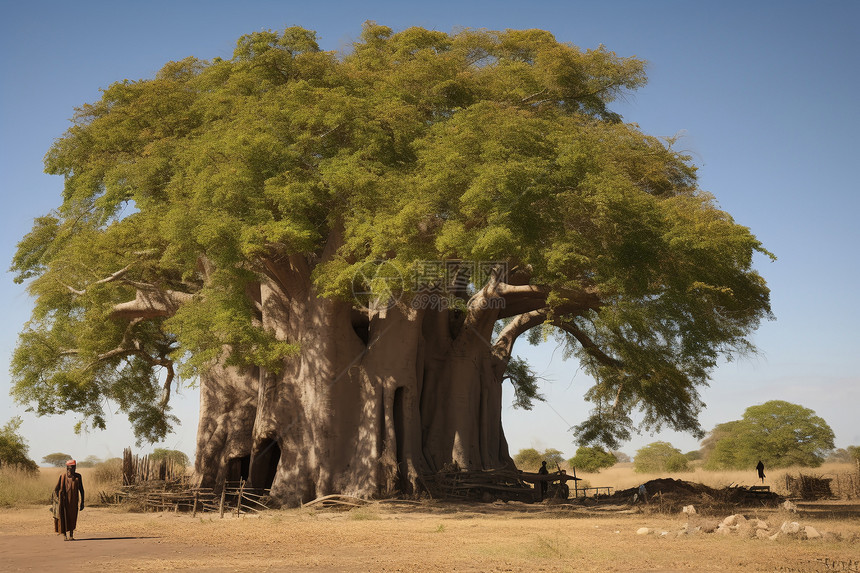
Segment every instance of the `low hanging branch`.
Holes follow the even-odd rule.
[[[150,290],[138,289],[134,300],[115,305],[111,314],[111,318],[141,318],[146,319],[170,316],[174,314],[181,304],[188,302],[193,298],[193,294],[170,290],[159,290],[154,287]]]

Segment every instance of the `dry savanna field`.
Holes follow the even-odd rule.
[[[42,469],[40,477],[25,479],[7,472],[0,475],[0,571],[162,571],[175,569],[201,571],[404,571],[812,571],[860,571],[860,508],[855,500],[834,500],[799,506],[796,513],[783,508],[743,507],[734,512],[745,517],[746,529],[707,532],[728,516],[724,510],[715,515],[656,512],[658,504],[640,505],[603,501],[585,506],[508,503],[452,503],[430,500],[419,503],[373,503],[348,510],[302,508],[268,511],[256,516],[176,513],[134,513],[121,508],[97,506],[98,492],[113,485],[99,482],[91,471],[83,470],[90,505],[80,514],[76,543],[66,543],[52,532],[48,497],[59,470]],[[652,479],[670,477],[720,488],[733,484],[755,484],[754,473],[696,471],[682,474],[653,476],[634,473],[628,465],[621,464],[597,474],[581,475],[592,485],[625,489]],[[767,523],[766,535],[772,536],[787,522],[811,528],[822,537],[806,539],[806,535],[778,535],[774,540],[753,533]],[[851,466],[832,464],[802,472],[824,477],[851,470]],[[784,471],[769,472],[767,483],[778,492]]]

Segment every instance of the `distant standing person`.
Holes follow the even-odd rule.
[[[763,463],[760,459],[757,465],[756,469],[758,473],[758,477],[760,478],[762,483],[764,483],[764,478],[766,477],[764,471],[764,465]]]
[[[645,485],[646,484],[640,484],[639,488],[638,489],[638,496],[644,503],[648,503],[647,491]]]
[[[545,498],[548,488],[548,482],[544,480],[540,482],[541,501]],[[548,475],[548,470],[546,466],[546,461],[543,460],[541,468],[538,470],[538,474],[543,475]]]
[[[54,494],[57,498],[58,502],[57,512],[54,518],[55,532],[64,534],[65,541],[74,541],[74,531],[76,527],[78,512],[84,510],[84,491],[81,475],[76,472],[76,460],[69,460],[66,464],[66,472],[60,476],[57,484],[54,490]]]

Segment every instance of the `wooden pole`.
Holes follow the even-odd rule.
[[[237,507],[237,517],[240,517],[243,492],[244,487],[245,483],[244,479],[240,481],[239,494],[238,493]]]
[[[198,502],[199,491],[195,491],[194,494],[192,513],[192,518],[196,517],[197,504]]]
[[[220,502],[219,513],[220,511],[220,518],[223,518],[224,516],[225,494],[226,496],[226,482],[223,487]]]

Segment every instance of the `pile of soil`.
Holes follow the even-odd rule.
[[[774,507],[785,501],[783,497],[773,492],[752,490],[744,487],[729,487],[721,489],[715,489],[702,484],[669,478],[661,478],[649,481],[644,484],[647,494],[647,503],[638,498],[637,503],[642,503],[653,511],[671,513],[680,512],[684,506],[693,505],[700,514],[703,510],[707,513],[721,511],[727,508],[742,507]],[[618,503],[632,504],[634,498],[639,492],[639,486],[629,489],[617,491],[608,498]]]

